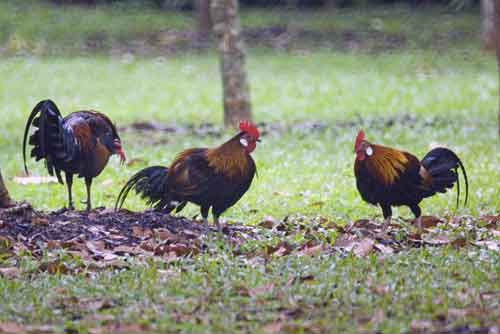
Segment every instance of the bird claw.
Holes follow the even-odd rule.
[[[87,212],[91,211],[91,206],[90,202],[86,201],[81,201],[81,205],[82,204],[86,205],[86,210]]]
[[[54,214],[59,215],[65,213],[69,211],[73,211],[74,209],[74,207],[68,207],[70,208],[64,207],[62,208],[57,210],[53,212]]]

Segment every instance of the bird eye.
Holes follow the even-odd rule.
[[[245,147],[249,146],[248,145],[248,141],[244,138],[240,138],[240,143]]]
[[[367,150],[365,151],[368,156],[371,156],[373,154],[373,150],[371,146],[369,146],[365,149]]]

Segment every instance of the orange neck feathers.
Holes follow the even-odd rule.
[[[230,177],[235,177],[244,175],[247,172],[250,165],[250,157],[249,155],[242,146],[239,141],[240,135],[237,135],[225,143],[218,147],[213,149],[208,149],[207,158],[210,167],[214,168],[217,172]]]
[[[395,182],[399,177],[407,168],[409,160],[405,153],[401,151],[387,147],[372,144],[373,151],[373,155],[367,158],[365,162],[370,170],[375,173],[377,178],[386,185],[389,185]]]

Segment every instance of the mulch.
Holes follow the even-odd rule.
[[[15,207],[7,209],[0,209],[0,253],[7,250],[17,253],[28,251],[33,257],[40,257],[47,251],[61,248],[79,255],[84,259],[103,260],[114,260],[118,256],[127,255],[160,256],[171,257],[193,255],[204,250],[207,237],[211,235],[219,235],[218,231],[212,226],[207,230],[200,222],[182,217],[175,217],[165,213],[148,210],[144,212],[133,212],[123,209],[119,211],[103,208],[97,208],[89,212],[83,211],[64,211],[46,212],[34,210],[30,205],[24,203]],[[243,240],[254,234],[254,229],[240,225],[225,225],[221,233],[232,242]]]

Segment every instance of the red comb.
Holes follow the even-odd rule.
[[[362,141],[366,140],[365,139],[365,135],[363,130],[360,130],[357,135],[355,143],[355,150],[357,150]]]
[[[257,128],[254,124],[249,121],[240,121],[239,126],[240,130],[248,134],[256,139],[259,139],[260,135],[260,134]]]

